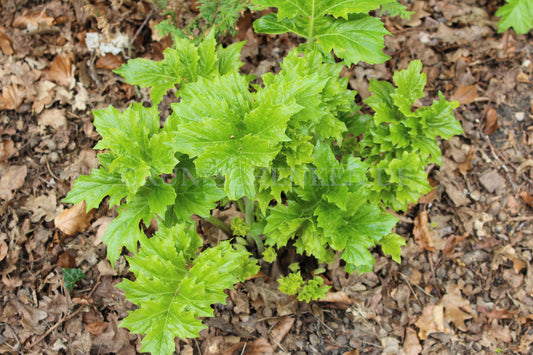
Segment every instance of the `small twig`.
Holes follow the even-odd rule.
[[[47,330],[47,331],[31,344],[28,347],[29,350],[38,344],[43,340],[53,331],[58,328],[61,324],[70,319],[76,316],[84,307],[84,305],[80,305],[75,311],[67,316],[62,317],[56,324]],[[100,283],[101,275],[99,275],[91,291],[89,292],[88,297],[90,298],[96,289],[96,288],[99,284]]]
[[[516,184],[513,182],[508,168],[507,167],[502,161],[502,159],[511,167],[516,170],[516,169],[508,159],[504,156],[502,154],[498,154],[498,153],[493,146],[492,143],[487,135],[485,135],[484,138],[488,145],[494,158],[500,163],[500,165],[506,173],[508,179],[513,189],[516,190],[517,188]]]
[[[147,16],[144,21],[136,32],[132,39],[131,39],[130,43],[130,47],[132,46],[135,40],[138,36],[142,30],[146,25],[150,18],[152,14],[153,10],[147,15]]]
[[[245,342],[245,343],[242,350],[241,351],[241,355],[244,355],[247,345],[247,342]]]
[[[15,331],[12,326],[12,325],[6,322],[0,322],[3,324],[7,325],[10,329],[14,336],[17,343],[16,345],[12,347],[8,344],[7,345],[11,347],[13,350],[18,349],[20,348],[22,351],[23,352],[24,350],[24,346],[20,340],[20,339]]]
[[[52,176],[53,177],[58,181],[62,181],[62,179],[61,179],[55,175],[52,171],[50,167],[49,161],[47,158],[46,161],[47,168],[49,172]]]
[[[425,290],[420,286],[415,284],[414,286],[420,290],[422,292],[429,297],[434,298],[436,297],[432,295]],[[409,284],[408,277],[408,276],[402,273],[398,273],[405,278],[408,282]]]

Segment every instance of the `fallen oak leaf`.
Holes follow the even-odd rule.
[[[3,53],[7,55],[11,55],[14,53],[12,45],[13,44],[13,40],[4,32],[2,27],[0,25],[0,49]]]
[[[343,291],[340,291],[336,292],[329,292],[326,294],[326,298],[324,299],[319,300],[319,302],[335,303],[352,304],[352,301],[347,294]]]
[[[74,76],[74,72],[73,57],[71,53],[62,53],[55,56],[49,67],[47,71],[43,71],[43,76],[45,80],[50,80],[68,88],[74,87],[75,81]]]
[[[0,261],[2,261],[6,256],[8,251],[8,247],[6,242],[5,241],[0,244]]]
[[[8,200],[12,199],[16,191],[23,186],[27,173],[27,167],[23,165],[21,166],[10,166],[7,170],[7,172],[3,173],[0,179],[0,199]]]
[[[90,222],[94,214],[94,208],[87,213],[86,212],[86,205],[84,200],[73,207],[69,209],[63,210],[54,220],[55,226],[63,232],[65,236],[72,236],[79,232],[85,230],[90,224]]]
[[[49,16],[45,11],[38,11],[28,14],[28,11],[24,11],[22,15],[16,17],[11,25],[14,27],[21,28],[25,28],[29,30],[34,30],[42,26],[52,26],[54,23],[54,18]]]
[[[521,191],[519,195],[529,206],[533,208],[533,198],[529,193],[525,191]]]
[[[270,355],[274,354],[274,349],[265,338],[259,338],[255,340],[246,344],[246,348],[244,350],[244,354],[247,355]]]
[[[469,301],[463,298],[460,290],[457,284],[453,284],[448,287],[447,294],[443,296],[442,301],[444,308],[444,319],[448,322],[452,322],[456,327],[458,329],[466,332],[467,330],[465,323],[465,321],[473,317],[469,314],[472,310],[471,306]]]
[[[407,355],[417,355],[422,351],[422,347],[419,340],[415,330],[410,327],[406,329],[404,341],[402,348],[403,352]]]
[[[464,233],[463,235],[452,235],[446,239],[446,243],[444,248],[443,251],[446,256],[450,255],[455,251],[455,247],[462,241],[466,239],[469,235],[468,233]]]
[[[425,307],[422,314],[419,318],[414,324],[420,329],[418,335],[421,340],[425,340],[431,333],[438,332],[442,332],[447,334],[451,331],[444,326],[444,308],[442,304],[437,305],[429,305]]]
[[[283,339],[292,327],[294,323],[295,319],[291,317],[285,317],[280,320],[280,321],[272,330],[270,335],[272,340],[274,344],[278,345],[281,344],[281,343]]]
[[[478,97],[478,93],[477,89],[475,85],[471,85],[467,86],[462,86],[457,89],[454,93],[451,99],[457,101],[461,104],[468,104],[474,102],[477,97]]]
[[[493,134],[499,127],[498,121],[497,120],[498,116],[496,111],[493,107],[489,108],[485,116],[485,125],[484,134],[489,135]]]
[[[511,311],[510,311],[506,309],[490,309],[486,306],[484,305],[479,305],[477,308],[478,312],[483,313],[491,321],[495,319],[499,320],[506,319],[514,319],[520,312],[519,310]]]
[[[431,233],[429,226],[428,219],[428,215],[427,211],[423,211],[415,218],[414,222],[414,226],[413,233],[415,238],[415,242],[424,249],[432,252],[436,250]]]
[[[21,105],[23,100],[25,96],[23,92],[19,90],[17,86],[13,84],[4,87],[2,91],[2,95],[0,97],[0,110],[15,110]]]
[[[124,62],[120,56],[112,54],[113,53],[108,53],[104,56],[98,58],[94,66],[98,69],[102,69],[113,70],[117,69],[122,66]]]

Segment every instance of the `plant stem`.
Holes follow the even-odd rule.
[[[254,214],[255,204],[254,201],[246,197],[244,200],[245,220],[251,229],[253,225],[255,220]],[[246,239],[249,245],[251,246],[255,244],[257,248],[259,254],[261,254],[264,249],[263,242],[259,236],[250,232],[246,234]]]
[[[217,227],[223,231],[229,236],[231,237],[233,234],[231,229],[230,226],[229,226],[221,220],[211,215],[211,216],[203,218],[206,220],[206,221],[216,227]]]
[[[255,205],[254,201],[251,200],[247,198],[244,200],[245,210],[245,220],[250,227],[252,227],[254,222],[254,209]]]

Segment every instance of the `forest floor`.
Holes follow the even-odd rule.
[[[533,350],[533,160],[533,36],[509,32],[497,34],[495,11],[504,1],[476,0],[410,1],[409,8],[416,13],[410,20],[383,18],[389,31],[385,52],[393,58],[384,64],[372,66],[363,63],[341,74],[350,76],[349,86],[359,92],[358,101],[368,97],[368,81],[372,78],[391,80],[393,71],[406,68],[410,60],[421,59],[428,77],[425,105],[436,98],[439,90],[462,104],[455,112],[466,133],[443,144],[443,167],[431,166],[430,179],[436,188],[403,214],[395,231],[406,239],[401,266],[375,249],[376,264],[373,273],[347,275],[337,262],[325,272],[333,291],[326,301],[307,303],[280,294],[273,277],[257,277],[229,290],[227,305],[215,305],[216,317],[204,321],[210,327],[198,339],[176,340],[177,354],[531,354]],[[101,236],[116,213],[104,204],[85,221],[86,228],[70,236],[58,229],[53,219],[71,207],[60,202],[80,174],[87,174],[98,165],[93,148],[99,138],[93,126],[91,110],[113,105],[121,110],[134,101],[149,101],[147,91],[134,88],[112,72],[129,58],[144,57],[159,60],[171,41],[157,37],[152,27],[161,20],[161,13],[147,2],[86,0],[0,0],[0,353],[43,354],[136,354],[140,348],[140,337],[117,325],[134,307],[114,285],[131,275],[123,257],[113,270],[106,259]],[[296,42],[292,36],[255,35],[251,27],[252,14],[243,15],[236,38],[226,38],[225,43],[247,40],[242,56],[244,72],[256,74],[279,70],[279,61]],[[104,55],[88,47],[87,33],[116,38],[115,47],[125,46],[121,53]],[[62,268],[80,268],[86,275],[71,292],[64,286]],[[263,271],[267,275],[279,273],[283,263],[291,263],[291,252]],[[199,225],[203,237],[221,239],[221,232],[207,225]],[[236,215],[233,207],[214,211],[223,219]],[[162,105],[167,111],[170,99],[166,98]]]

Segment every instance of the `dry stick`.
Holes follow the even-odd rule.
[[[12,350],[16,349],[19,347],[23,350],[25,349],[24,346],[20,340],[19,336],[18,335],[13,328],[12,325],[6,322],[0,322],[3,324],[7,325],[10,329],[14,336],[17,343],[16,345],[12,346],[6,343]]]
[[[516,170],[516,169],[508,159],[502,154],[498,154],[498,153],[493,146],[492,143],[487,135],[483,137],[488,144],[492,154],[496,160],[498,160],[506,174],[509,181],[514,190],[518,189],[517,188],[516,184],[513,182],[509,170],[506,165],[502,162],[502,159],[511,167]]]
[[[83,309],[84,305],[80,305],[74,312],[67,316],[62,317],[56,324],[47,330],[47,331],[31,344],[26,348],[30,349],[35,346],[47,337],[50,333],[61,325],[61,324],[77,315],[82,309]],[[97,279],[95,284],[89,293],[88,296],[90,298],[99,284],[100,283],[101,275],[99,275]]]
[[[53,177],[58,181],[62,181],[62,179],[61,179],[54,174],[51,169],[50,166],[48,159],[46,159],[46,165],[49,172],[52,176]]]
[[[144,21],[136,32],[131,41],[130,42],[130,47],[132,46],[135,40],[138,36],[144,27],[145,27],[149,20],[152,14],[152,10],[147,16]]]

